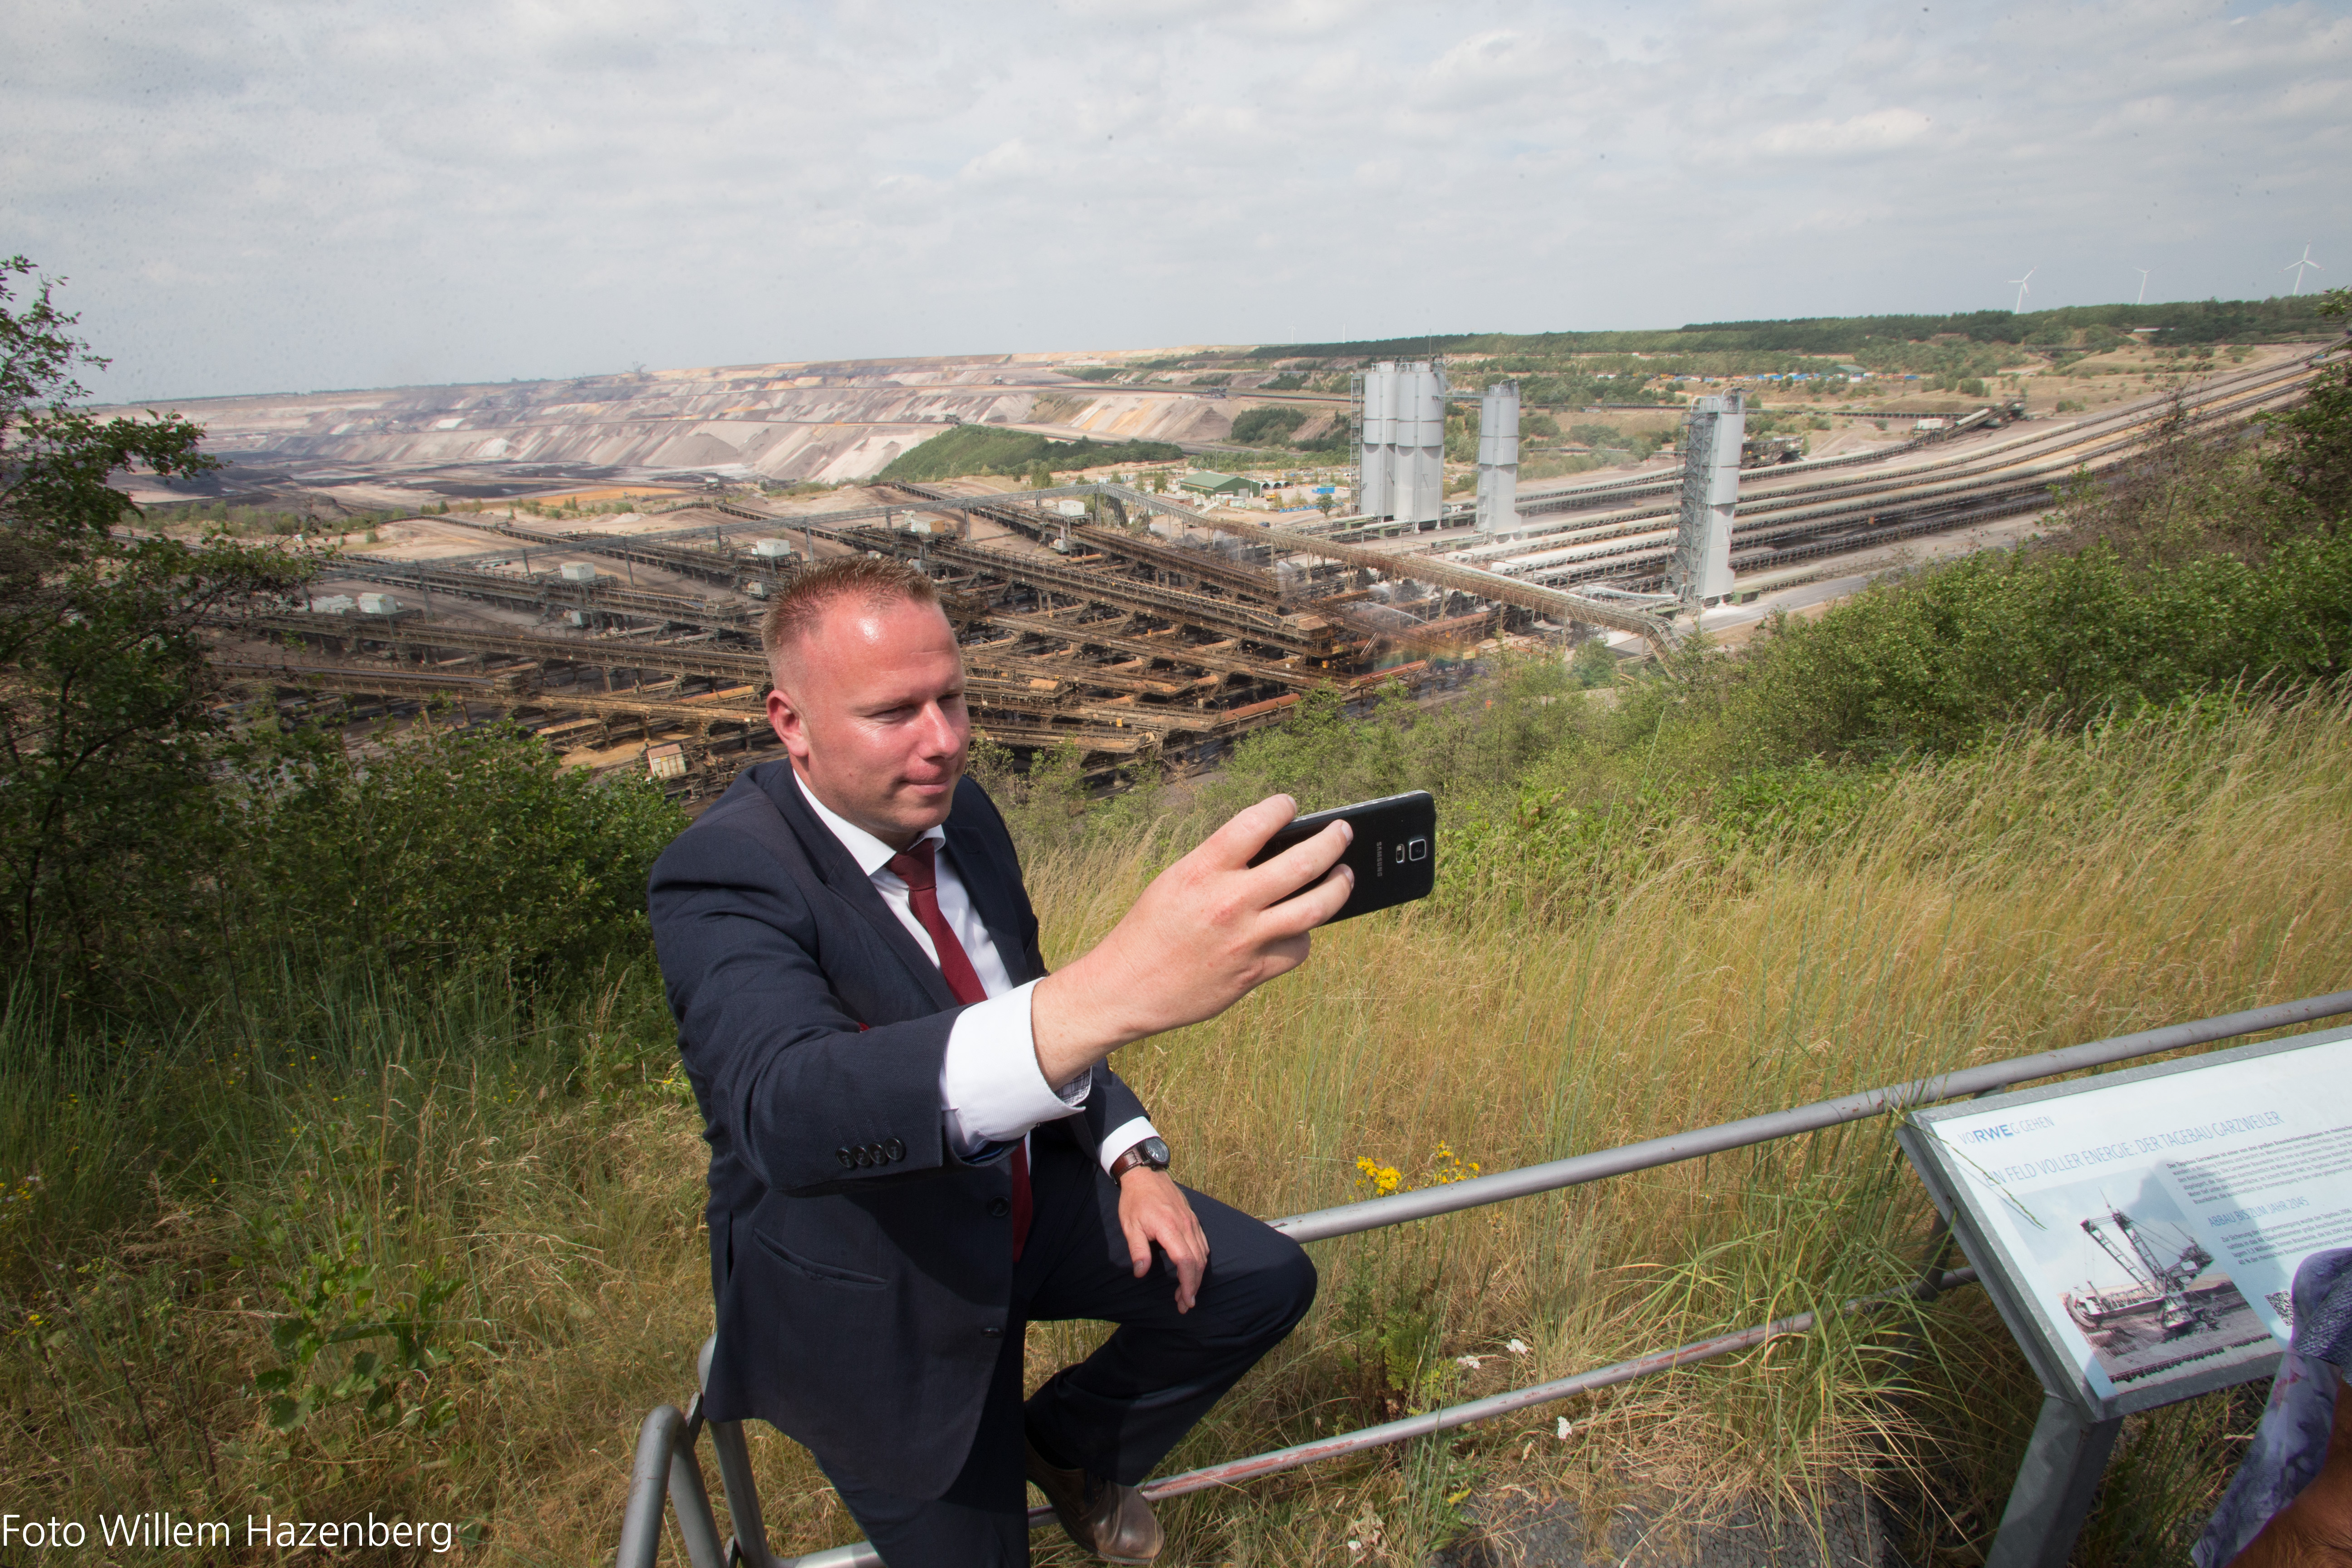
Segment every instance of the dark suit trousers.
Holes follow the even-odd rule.
[[[1011,1320],[971,1451],[944,1497],[919,1500],[841,1471],[814,1456],[889,1568],[995,1568],[1029,1563],[1024,1465],[1024,1330],[1029,1321],[1103,1321],[1119,1325],[1095,1354],[1052,1377],[1025,1405],[1025,1420],[1047,1451],[1097,1476],[1137,1485],[1227,1390],[1303,1317],[1315,1295],[1315,1268],[1298,1246],[1249,1215],[1185,1189],[1210,1243],[1211,1257],[1192,1310],[1180,1315],[1174,1306],[1175,1273],[1163,1256],[1138,1280],[1117,1215],[1117,1188],[1094,1160],[1056,1135],[1034,1139],[1034,1226],[1013,1274]]]

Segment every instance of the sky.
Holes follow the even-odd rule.
[[[84,379],[110,400],[517,379],[776,361],[1637,327],[1748,318],[2011,308],[2030,268],[2029,309],[2136,299],[2230,299],[2289,292],[2308,244],[2307,290],[2352,282],[2352,2],[1963,5],[1954,3],[1369,4],[1352,0],[1081,0],[996,4],[476,0],[444,4],[57,0],[0,7],[0,252],[31,257],[112,369]]]

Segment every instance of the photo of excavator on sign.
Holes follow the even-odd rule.
[[[2267,1331],[2228,1274],[2213,1269],[2214,1256],[2173,1226],[2158,1227],[2110,1205],[2101,1214],[2080,1220],[2079,1227],[2123,1272],[2130,1283],[2107,1289],[2087,1281],[2060,1294],[2061,1305],[2089,1342],[2102,1367],[2118,1385],[2267,1338]]]

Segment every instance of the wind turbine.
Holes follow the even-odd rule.
[[[2303,268],[2323,269],[2322,265],[2309,258],[2310,245],[2307,241],[2302,258],[2282,269],[2296,272],[2294,294],[2299,296],[2301,285],[2304,279]]]
[[[2151,269],[2134,268],[2140,275],[2142,280],[2137,297],[2136,300],[2136,305],[2144,304],[2146,287]]]
[[[2022,279],[2007,280],[2018,286],[2019,291],[2013,313],[2021,313],[2023,301],[2029,290],[2030,278],[2038,270],[2038,267],[2030,269]]]

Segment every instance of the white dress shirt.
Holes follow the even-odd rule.
[[[974,908],[950,855],[935,853],[936,896],[941,916],[965,952],[988,999],[967,1006],[952,1025],[941,1069],[940,1090],[947,1137],[959,1154],[969,1157],[993,1143],[1011,1143],[1041,1123],[1079,1113],[1091,1088],[1084,1078],[1058,1089],[1047,1083],[1036,1059],[1031,1015],[1032,983],[1014,986],[991,936]],[[792,773],[804,801],[844,847],[897,918],[936,965],[937,947],[912,908],[908,884],[887,867],[898,851],[827,808],[800,779],[795,767]],[[1147,1118],[1137,1117],[1114,1129],[1099,1146],[1098,1158],[1106,1170],[1127,1150],[1157,1132]],[[934,826],[921,837],[944,845],[944,829]]]

